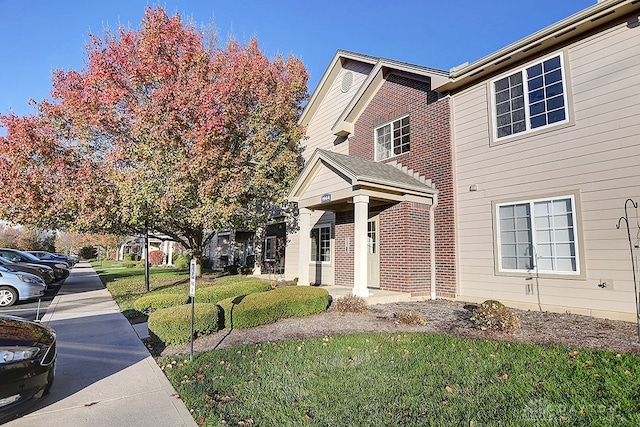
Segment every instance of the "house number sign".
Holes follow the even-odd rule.
[[[327,193],[321,196],[321,203],[326,203],[331,201],[331,194]]]

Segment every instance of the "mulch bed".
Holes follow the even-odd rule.
[[[299,318],[283,319],[275,323],[248,329],[225,329],[213,334],[197,338],[194,342],[194,352],[202,352],[248,344],[315,337],[361,333],[387,333],[410,332],[440,333],[470,338],[502,340],[547,345],[559,345],[635,354],[640,355],[636,323],[611,320],[566,313],[515,310],[523,326],[511,334],[479,330],[469,320],[471,316],[470,305],[463,302],[446,300],[434,301],[406,302],[372,305],[363,313],[342,313],[332,309],[320,314]],[[190,344],[166,347],[147,341],[147,346],[153,356],[169,356],[190,353]],[[397,315],[401,312],[420,313],[426,321],[426,325],[408,325],[399,321]]]

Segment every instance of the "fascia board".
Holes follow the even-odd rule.
[[[298,125],[306,126],[310,121],[322,101],[342,68],[342,64],[347,60],[359,61],[373,65],[377,61],[368,56],[342,50],[338,50],[329,64],[319,83],[314,90],[298,121]]]
[[[395,72],[399,74],[410,75],[414,78],[422,78],[430,80],[432,89],[449,81],[448,73],[441,71],[390,60],[382,58],[376,63],[374,68],[359,90],[340,116],[332,128],[334,134],[345,137],[348,136],[348,128],[345,123],[351,123],[351,131],[353,131],[353,125],[372,100],[384,82],[387,75]]]
[[[640,9],[640,4],[635,0],[603,0],[563,20],[549,26],[529,36],[507,46],[470,64],[454,68],[450,72],[450,80],[435,89],[441,92],[447,92],[481,78],[500,68],[506,67],[512,63],[523,59],[536,52],[536,47],[548,49],[555,45],[563,42],[568,38],[573,37],[579,33],[568,32],[571,28],[583,26],[580,33],[596,27],[604,23],[600,19],[619,11],[624,13],[616,14],[616,18],[628,13],[635,9]]]

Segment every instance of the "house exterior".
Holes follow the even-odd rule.
[[[617,220],[623,215],[626,198],[640,201],[640,32],[639,24],[640,2],[608,0],[599,2],[591,7],[471,64],[452,69],[449,82],[437,89],[449,94],[452,111],[455,170],[456,245],[457,261],[457,297],[466,300],[496,299],[516,307],[571,312],[604,317],[633,320],[636,314],[629,246],[625,231],[616,229]],[[633,225],[637,228],[634,211]]]
[[[300,122],[308,128],[305,148],[306,166],[290,193],[290,200],[297,202],[299,211],[299,232],[291,236],[286,253],[285,276],[298,278],[298,284],[323,284],[353,286],[355,295],[367,296],[369,287],[407,292],[417,297],[436,296],[455,297],[455,279],[452,153],[449,101],[432,88],[448,82],[448,72],[342,51],[338,51],[305,109]]]
[[[299,232],[289,234],[285,262],[285,278],[298,277],[299,285],[320,284],[351,286],[355,295],[367,296],[371,287],[406,292],[415,297],[452,298],[475,302],[493,298],[514,307],[578,313],[625,320],[636,319],[635,291],[626,232],[615,228],[628,197],[640,202],[640,1],[605,0],[475,62],[444,71],[343,51],[336,53],[304,111],[300,121],[307,129],[304,156],[307,164],[290,193],[290,200],[299,203]]]

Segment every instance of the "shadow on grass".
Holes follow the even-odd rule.
[[[230,322],[230,326],[228,331],[225,335],[221,337],[217,344],[213,348],[215,351],[233,331],[233,313],[235,306],[241,303],[241,302],[247,295],[236,296],[232,301],[232,303],[229,315]],[[226,315],[223,308],[220,306],[219,328],[224,329],[225,327],[225,323]]]

